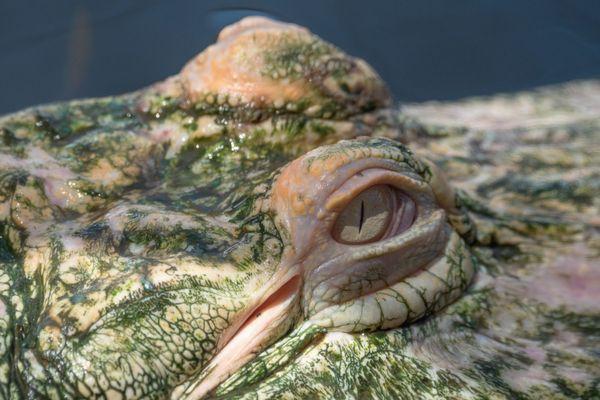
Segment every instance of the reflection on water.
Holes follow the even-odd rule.
[[[88,71],[88,67],[92,43],[92,30],[89,13],[84,7],[79,7],[74,17],[70,35],[69,34],[68,53],[66,70],[66,83],[65,91],[67,96],[71,96],[76,93],[85,78]]]

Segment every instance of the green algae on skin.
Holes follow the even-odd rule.
[[[128,95],[55,104],[32,108],[0,119],[0,398],[196,398],[251,399],[273,398],[590,399],[599,397],[600,371],[597,360],[600,337],[597,198],[599,166],[593,150],[600,132],[600,87],[597,82],[582,82],[519,94],[444,103],[403,106],[400,115],[393,107],[385,85],[365,62],[349,56],[300,27],[252,17],[225,29],[216,43],[168,80]],[[411,185],[399,187],[418,205],[417,224],[386,238],[388,246],[399,242],[396,253],[387,253],[381,241],[338,249],[326,228],[336,213],[322,205],[332,190],[347,201],[361,181],[374,172]],[[250,346],[229,346],[248,332],[262,340]],[[407,276],[393,275],[416,259],[426,261]],[[221,354],[233,354],[215,365]]]

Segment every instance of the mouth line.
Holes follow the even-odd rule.
[[[233,373],[253,358],[260,351],[283,335],[291,325],[292,320],[290,311],[298,304],[301,282],[299,274],[283,274],[285,276],[277,275],[270,281],[275,282],[283,277],[283,283],[278,285],[272,284],[267,284],[267,288],[252,306],[239,318],[239,322],[231,326],[223,336],[217,353],[207,366],[203,368],[196,382],[173,392],[171,398],[192,399],[198,399],[208,394]]]

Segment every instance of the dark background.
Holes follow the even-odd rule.
[[[600,77],[600,1],[555,0],[401,1],[288,1],[130,0],[108,1],[43,0],[38,1],[0,0],[0,114],[36,104],[58,100],[117,94],[137,89],[178,72],[185,62],[213,41],[222,27],[247,15],[261,14],[307,26],[320,36],[372,64],[389,84],[397,100],[407,102],[460,97],[513,91],[570,80]]]

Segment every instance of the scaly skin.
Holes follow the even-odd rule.
[[[383,83],[364,61],[352,58],[299,27],[251,17],[223,30],[217,43],[188,63],[179,75],[130,95],[37,107],[0,119],[0,222],[2,226],[0,245],[0,398],[317,398],[520,398],[598,396],[598,306],[597,233],[597,165],[592,147],[598,140],[597,101],[600,91],[592,86],[583,106],[572,93],[543,112],[553,113],[564,106],[562,123],[571,130],[549,134],[558,122],[543,123],[529,110],[506,128],[469,114],[469,110],[494,110],[495,103],[410,106],[398,117]],[[370,244],[342,245],[331,237],[331,225],[359,191],[382,182],[400,190],[413,200],[418,208],[411,226]],[[459,190],[455,192],[440,172],[441,168]],[[508,99],[503,109],[524,104]],[[542,152],[531,145],[545,142]]]
[[[431,317],[397,329],[359,335],[317,330],[306,345],[307,326],[301,326],[221,385],[217,392],[220,399],[307,398],[448,399],[594,399],[600,396],[600,367],[598,361],[600,322],[598,204],[600,163],[596,155],[600,141],[600,84],[589,81],[546,88],[530,92],[465,100],[460,102],[416,104],[402,107],[399,139],[411,144],[415,152],[430,159],[445,170],[477,227],[477,238],[470,248],[479,266],[474,282],[460,299]],[[295,357],[285,354],[296,344]]]

